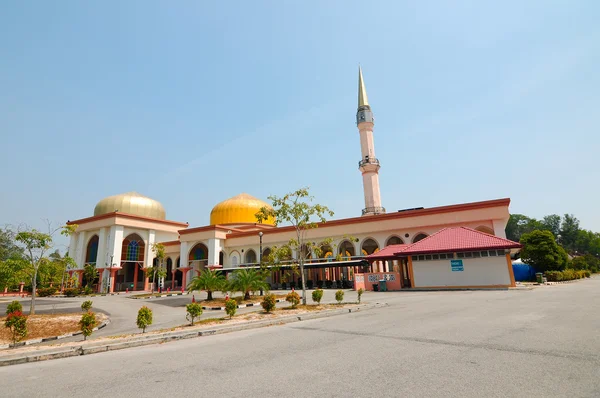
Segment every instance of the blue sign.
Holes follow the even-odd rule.
[[[453,272],[460,271],[464,271],[463,263],[462,259],[458,259],[460,260],[451,260],[451,269]]]

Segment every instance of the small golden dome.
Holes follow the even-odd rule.
[[[126,193],[112,196],[102,199],[96,206],[94,210],[94,217],[103,214],[112,213],[116,211],[144,217],[154,218],[164,220],[166,219],[166,213],[164,208],[161,203],[148,197],[139,194],[135,192]]]
[[[225,224],[237,224],[256,223],[258,222],[255,215],[262,207],[270,207],[267,203],[259,199],[245,193],[242,193],[217,204],[211,211],[210,220],[210,225]],[[263,224],[274,225],[275,220],[271,218],[263,221]]]

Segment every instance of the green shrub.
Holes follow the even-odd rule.
[[[584,276],[587,278],[590,278],[591,276],[591,272],[588,270],[584,270],[586,271],[582,271],[584,272]]]
[[[268,313],[274,310],[276,306],[276,298],[274,294],[266,294],[263,299],[261,303],[262,308]]]
[[[296,308],[296,307],[300,302],[300,296],[295,291],[291,291],[293,292],[288,293],[286,297],[286,301],[290,303],[292,308]]]
[[[341,304],[344,298],[344,291],[342,290],[337,290],[335,294],[336,302],[337,300],[338,304]]]
[[[237,304],[236,300],[232,299],[227,299],[225,302],[225,309],[228,316],[229,314],[230,318],[230,319],[234,316],[237,310]]]
[[[65,296],[70,297],[75,297],[79,295],[80,291],[80,289],[78,288],[65,288],[64,291]]]
[[[138,312],[137,319],[136,323],[137,323],[138,328],[142,329],[142,333],[145,333],[145,329],[152,324],[153,321],[152,316],[152,310],[146,306],[142,306]]]
[[[320,304],[321,301],[323,296],[323,290],[321,289],[317,289],[312,292],[312,300],[318,304]]]
[[[56,287],[48,287],[46,288],[40,288],[36,289],[36,295],[40,297],[46,297],[54,295],[58,290]]]
[[[194,302],[186,305],[186,310],[187,312],[186,319],[190,321],[192,327],[194,324],[194,319],[201,316],[203,312],[202,307],[199,303]]]
[[[361,301],[361,297],[364,292],[364,290],[365,289],[361,288],[357,291],[358,298],[358,302],[360,305]]]
[[[27,317],[20,310],[16,310],[9,313],[6,318],[5,323],[5,327],[9,328],[11,332],[13,344],[15,344],[25,338],[27,334],[27,323],[26,325]]]
[[[14,312],[22,312],[22,306],[20,302],[16,300],[14,300],[7,306],[6,313],[7,315]]]
[[[88,311],[83,314],[81,320],[79,321],[80,329],[81,330],[85,340],[87,340],[87,337],[91,335],[96,324],[96,314],[90,311]],[[86,301],[89,302],[91,308],[91,301]]]
[[[81,305],[81,307],[82,311],[87,312],[91,310],[93,302],[90,300],[85,300]]]
[[[93,292],[93,288],[87,285],[82,289],[81,294],[87,295],[91,295],[94,291]]]

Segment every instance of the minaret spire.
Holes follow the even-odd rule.
[[[361,211],[363,216],[385,213],[385,209],[381,205],[381,201],[378,174],[380,167],[379,161],[375,156],[373,135],[374,119],[368,100],[361,67],[359,65],[358,103],[358,107],[356,117],[360,138],[362,159],[359,162],[359,169],[362,173],[365,204],[365,208]]]
[[[362,70],[359,64],[359,84],[358,91],[359,89],[358,98],[358,106],[359,108],[363,106],[369,106],[368,101],[368,99],[366,89],[364,83],[362,71]]]

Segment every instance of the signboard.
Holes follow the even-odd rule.
[[[451,270],[454,272],[460,271],[464,271],[463,263],[462,259],[458,259],[460,260],[452,260],[450,261],[451,265]]]

